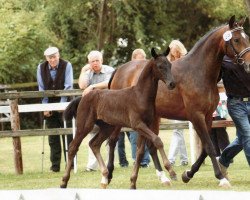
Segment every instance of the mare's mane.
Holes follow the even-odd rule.
[[[221,28],[225,26],[226,25],[222,25],[218,27],[216,27],[210,31],[206,33],[203,37],[199,39],[199,42],[198,40],[189,52],[188,55],[191,55],[198,49],[202,46],[204,42],[206,42],[209,37],[215,32]]]

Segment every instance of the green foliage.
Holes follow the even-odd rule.
[[[195,43],[213,27],[226,23],[233,14],[238,18],[246,15],[246,8],[243,0],[180,0],[176,1],[170,0],[146,0],[142,1],[134,0],[98,0],[94,1],[86,0],[67,0],[63,1],[53,0],[8,0],[10,1],[0,0],[0,70],[0,83],[13,83],[35,81],[37,64],[43,59],[43,51],[50,45],[55,45],[59,47],[62,57],[72,63],[74,68],[74,78],[77,79],[81,68],[87,61],[86,57],[90,50],[98,49],[104,52],[104,64],[110,64],[115,67],[129,60],[133,49],[138,48],[144,48],[149,58],[150,48],[155,47],[160,51],[165,50],[172,39],[179,39],[184,43],[189,51]],[[116,42],[121,38],[127,40],[127,46],[121,46]]]
[[[32,5],[30,1],[26,1],[27,3],[26,5],[25,1],[9,1],[4,3],[1,3],[2,7],[0,10],[1,13],[0,18],[0,35],[1,33],[0,42],[0,57],[1,63],[0,68],[1,72],[0,77],[0,82],[8,84],[13,83],[28,82],[36,80],[36,68],[42,57],[44,48],[45,48],[47,43],[56,39],[55,37],[53,38],[54,33],[49,33],[43,23],[41,23],[44,17],[44,13],[39,11],[40,8],[34,8],[34,0]]]

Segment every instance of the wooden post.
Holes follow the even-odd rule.
[[[18,174],[23,174],[23,167],[22,156],[21,145],[21,141],[20,137],[13,137],[14,158],[15,172]],[[11,121],[11,128],[14,132],[18,130],[20,130],[20,122],[18,110],[18,100],[16,99],[14,100],[10,100],[10,105],[11,113],[10,111]]]

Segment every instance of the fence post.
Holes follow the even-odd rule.
[[[22,154],[21,145],[21,141],[20,137],[12,137],[13,139],[14,157],[15,172],[18,174],[23,174],[23,169]],[[18,100],[16,99],[14,100],[10,100],[10,107],[11,113],[10,111],[11,121],[11,127],[12,131],[15,131],[20,130],[20,122],[18,110]]]

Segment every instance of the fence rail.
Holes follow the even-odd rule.
[[[16,171],[17,174],[23,174],[22,160],[21,143],[20,137],[35,136],[61,135],[72,134],[73,132],[72,128],[42,129],[20,130],[19,117],[19,113],[26,112],[39,112],[49,110],[59,110],[63,111],[69,103],[61,103],[39,104],[34,104],[18,105],[18,99],[23,98],[35,98],[50,97],[73,96],[79,96],[82,94],[82,90],[49,90],[45,91],[34,91],[16,92],[12,92],[0,93],[0,100],[5,102],[2,104],[0,104],[0,113],[6,115],[6,118],[0,119],[0,121],[10,121],[11,123],[12,130],[8,131],[0,131],[0,138],[12,137],[13,139],[14,152],[18,154],[14,156]],[[190,135],[190,141],[192,136],[193,129],[188,121],[174,122],[168,121],[160,123],[160,130],[185,129],[189,129]],[[233,127],[234,123],[230,120],[221,120],[217,121],[213,121],[212,127]],[[130,131],[130,128],[123,128],[122,131]],[[194,153],[191,151],[191,160],[194,160],[194,158],[192,159]],[[190,142],[191,147],[193,143]],[[7,102],[10,105],[6,105]],[[193,147],[190,149],[194,149]]]

